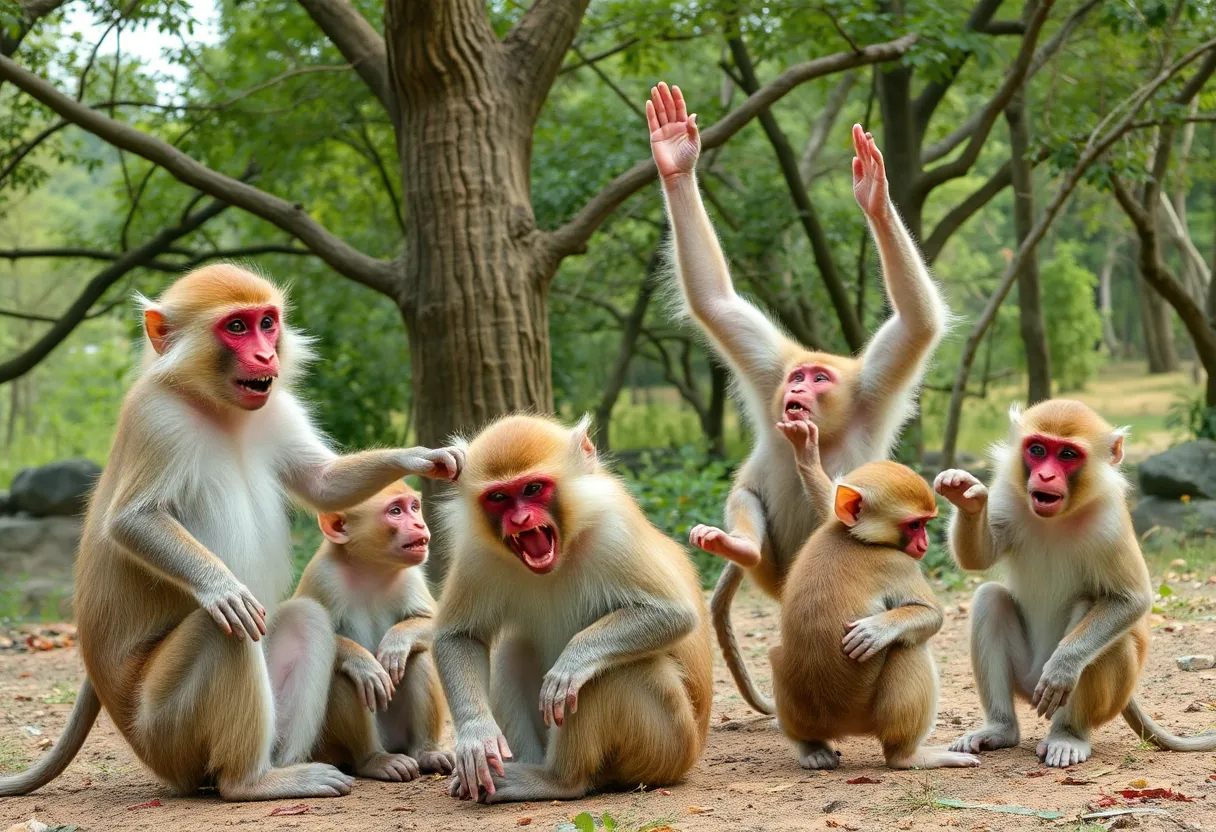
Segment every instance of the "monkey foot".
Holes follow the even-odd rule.
[[[1017,725],[986,724],[978,730],[969,732],[957,740],[951,745],[949,750],[955,752],[976,753],[1004,748],[1017,746],[1020,740],[1020,735]]]
[[[350,793],[354,780],[331,765],[318,763],[307,763],[273,769],[257,779],[240,783],[227,782],[221,777],[218,787],[223,800],[238,802],[292,798],[335,797],[346,795]]]
[[[697,525],[690,531],[689,538],[691,545],[710,553],[734,562],[748,568],[756,566],[761,560],[761,550],[753,543],[725,532],[715,527],[704,525]]]
[[[981,762],[979,757],[969,753],[961,753],[941,748],[921,747],[914,753],[905,757],[894,757],[887,760],[888,768],[904,770],[909,769],[927,769],[949,767],[972,767],[979,766]]]
[[[425,751],[418,754],[416,759],[421,772],[428,773],[451,774],[454,769],[454,758],[452,752],[434,751]]]
[[[394,754],[382,752],[378,752],[373,754],[356,768],[356,774],[361,777],[372,779],[395,782],[406,782],[416,779],[420,773],[418,760],[403,754]]]
[[[1090,758],[1092,751],[1090,743],[1068,732],[1062,731],[1058,733],[1050,733],[1038,746],[1036,752],[1048,767],[1064,768],[1084,762]]]
[[[839,752],[826,743],[818,741],[797,743],[797,758],[801,767],[813,770],[828,769],[835,769],[839,766],[840,758]]]

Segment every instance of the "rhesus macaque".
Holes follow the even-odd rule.
[[[319,436],[292,388],[306,363],[308,345],[287,325],[285,297],[273,284],[234,265],[213,265],[181,277],[157,301],[144,303],[145,351],[141,375],[125,398],[108,464],[90,500],[77,562],[75,608],[86,675],[67,728],[54,748],[28,772],[0,781],[0,795],[24,794],[54,779],[75,756],[103,705],[141,761],[181,794],[214,784],[224,799],[237,801],[334,796],[348,793],[353,780],[330,765],[308,762],[321,730],[334,671],[334,632],[325,609],[309,598],[276,604],[290,588],[292,573],[285,491],[320,511],[347,510],[408,473],[455,480],[464,460],[460,449],[379,450],[338,457]]]
[[[833,518],[821,525],[800,551],[787,580],[781,612],[782,643],[770,651],[777,714],[781,730],[796,743],[798,763],[806,769],[835,769],[840,757],[830,742],[847,736],[872,735],[880,739],[888,767],[897,769],[978,766],[977,756],[921,745],[935,725],[939,677],[927,642],[943,625],[942,611],[917,564],[928,550],[927,524],[938,512],[931,488],[915,472],[891,461],[867,462],[835,484],[832,502]],[[806,476],[827,486],[827,474],[810,472],[813,444],[791,431],[789,435]]]
[[[1126,504],[1127,483],[1119,471],[1126,431],[1114,428],[1082,402],[1049,399],[1021,414],[1016,406],[1010,410],[1012,426],[1008,442],[994,449],[995,468],[991,492],[968,472],[951,468],[938,474],[934,488],[956,506],[950,529],[950,544],[957,563],[965,569],[983,570],[1004,559],[1008,566],[1007,583],[990,582],[978,587],[971,608],[971,657],[986,724],[955,741],[953,750],[978,752],[1018,745],[1021,735],[1014,707],[1015,695],[1029,699],[1039,715],[1051,719],[1051,727],[1036,751],[1049,767],[1067,767],[1089,759],[1091,730],[1121,714],[1140,736],[1170,750],[1216,750],[1216,735],[1183,739],[1167,733],[1142,710],[1132,695],[1147,656],[1152,587]]]
[[[430,532],[422,514],[421,494],[399,480],[349,511],[320,513],[318,520],[325,539],[304,572],[294,597],[315,599],[327,610],[336,633],[336,665],[339,675],[334,681],[318,759],[352,765],[357,776],[408,782],[423,772],[451,773],[451,757],[437,749],[446,713],[440,683],[429,651],[435,605],[420,566],[427,560]]]
[[[695,568],[681,548],[653,527],[620,482],[605,471],[588,436],[588,420],[571,429],[545,418],[517,414],[492,423],[469,443],[457,500],[442,507],[453,554],[437,617],[434,651],[455,726],[456,775],[449,790],[453,796],[496,802],[579,798],[591,789],[626,789],[670,783],[682,777],[699,757],[707,735],[712,686],[709,627]]]
[[[690,531],[691,544],[730,560],[720,578],[711,603],[713,622],[726,662],[744,699],[759,712],[773,713],[773,703],[756,689],[740,654],[730,619],[730,605],[746,570],[761,589],[778,600],[787,572],[801,547],[815,529],[818,515],[805,512],[805,498],[793,457],[773,425],[776,421],[803,421],[817,424],[824,468],[833,477],[869,461],[886,458],[903,424],[914,411],[916,391],[931,355],[943,332],[948,312],[889,196],[883,158],[870,135],[854,124],[853,193],[867,219],[879,253],[893,314],[857,357],[812,351],[786,336],[761,311],[735,292],[728,267],[699,194],[694,168],[700,150],[696,114],[689,115],[681,91],[660,82],[646,105],[652,148],[662,183],[674,239],[674,257],[684,304],[720,356],[730,364],[756,441],[749,457],[740,468],[725,507],[726,530],[700,524]]]

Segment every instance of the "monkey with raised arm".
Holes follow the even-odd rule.
[[[321,439],[293,389],[308,356],[307,343],[288,324],[286,298],[272,283],[232,264],[202,267],[178,280],[157,300],[144,302],[145,345],[142,372],[124,400],[108,465],[90,499],[76,566],[75,612],[86,675],[65,732],[49,753],[27,772],[0,780],[0,795],[26,794],[50,781],[73,760],[103,705],[136,754],[154,773],[181,794],[214,784],[224,799],[240,801],[333,796],[349,793],[352,779],[330,765],[308,762],[321,731],[334,674],[334,632],[325,609],[309,598],[278,602],[289,591],[292,574],[286,493],[321,511],[344,511],[409,473],[454,480],[464,461],[459,449],[376,450],[340,457]]]
[[[451,756],[439,750],[438,741],[447,712],[430,650],[435,605],[421,567],[427,559],[431,534],[422,514],[422,497],[417,491],[399,480],[348,511],[323,513],[317,518],[325,539],[304,571],[294,597],[315,599],[328,611],[336,632],[336,660],[338,669],[318,758],[350,765],[358,776],[407,782],[427,772],[451,773]]]
[[[974,766],[980,762],[976,756],[922,745],[935,722],[939,683],[928,641],[942,627],[942,611],[917,564],[928,549],[927,524],[938,511],[929,485],[906,466],[884,461],[862,465],[832,486],[815,459],[813,438],[791,427],[779,426],[793,444],[810,493],[820,500],[831,487],[831,516],[804,545],[787,579],[781,614],[781,645],[770,650],[777,716],[781,730],[795,742],[800,766],[810,769],[836,769],[840,759],[831,742],[852,735],[873,735],[881,742],[888,767],[899,769]]]
[[[1119,471],[1126,430],[1114,428],[1082,402],[1060,399],[1041,402],[1023,413],[1014,405],[1008,441],[993,448],[995,466],[991,491],[967,471],[952,468],[937,475],[935,489],[957,507],[950,526],[950,548],[963,569],[982,570],[1004,561],[1009,578],[979,586],[971,607],[971,658],[986,722],[954,742],[954,750],[978,752],[1019,745],[1020,729],[1015,711],[1015,697],[1029,699],[1039,715],[1050,720],[1050,728],[1036,750],[1047,766],[1066,767],[1088,760],[1092,730],[1122,714],[1137,734],[1163,748],[1178,751],[1216,750],[1216,734],[1189,738],[1176,737],[1151,720],[1132,695],[1147,658],[1152,588],[1126,503],[1127,482]]]
[[[681,90],[660,83],[652,92],[647,111],[653,155],[658,168],[672,228],[674,260],[684,303],[715,349],[732,368],[754,436],[753,450],[738,472],[725,507],[726,530],[700,524],[690,531],[691,544],[729,560],[711,600],[713,621],[726,662],[744,699],[759,712],[773,713],[773,703],[756,689],[740,654],[730,622],[730,605],[746,570],[761,589],[779,600],[787,572],[801,547],[815,529],[815,516],[804,511],[804,493],[795,461],[773,425],[777,421],[802,421],[817,424],[824,468],[833,476],[887,456],[915,405],[915,395],[929,359],[944,330],[947,312],[938,290],[889,197],[883,158],[870,134],[854,124],[853,191],[874,236],[893,313],[857,357],[811,351],[783,334],[760,310],[738,294],[698,190],[694,167],[700,150],[696,114],[689,115]]]

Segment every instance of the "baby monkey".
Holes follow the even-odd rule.
[[[328,611],[337,634],[335,681],[317,759],[351,767],[359,777],[408,782],[424,772],[450,773],[454,766],[450,755],[437,749],[446,712],[440,682],[429,650],[435,605],[421,568],[428,555],[430,532],[421,512],[421,496],[412,488],[398,480],[352,510],[318,515],[325,540],[303,573],[295,596],[315,599]]]
[[[828,517],[799,552],[784,589],[781,616],[782,644],[770,651],[779,728],[796,743],[799,764],[806,769],[835,769],[840,757],[830,742],[847,736],[872,735],[880,739],[888,767],[896,769],[976,766],[980,760],[975,755],[922,746],[935,721],[939,685],[937,673],[927,642],[942,626],[943,614],[917,563],[928,549],[926,525],[938,512],[930,486],[909,468],[886,460],[864,464],[833,485],[821,467],[813,425],[783,422],[777,426],[794,447],[800,474],[814,511],[822,511]]]

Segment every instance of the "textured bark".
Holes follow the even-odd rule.
[[[1179,368],[1179,361],[1173,338],[1172,317],[1170,308],[1149,282],[1144,271],[1144,259],[1141,255],[1141,272],[1138,283],[1142,304],[1142,324],[1144,332],[1146,356],[1149,374],[1160,374],[1174,372]]]
[[[1051,397],[1051,365],[1042,302],[1037,247],[1028,252],[1018,273],[1018,290],[1020,331],[1025,350],[1028,378],[1028,404],[1032,405]],[[1014,215],[1016,235],[1019,246],[1026,240],[1034,226],[1034,209],[1032,169],[1026,155],[1029,149],[1029,125],[1023,97],[1019,92],[1005,110],[1009,128],[1012,183],[1014,190]]]
[[[1109,352],[1112,357],[1120,357],[1122,349],[1119,338],[1115,331],[1113,318],[1114,314],[1113,303],[1112,283],[1114,270],[1117,260],[1118,248],[1117,240],[1113,238],[1107,241],[1106,253],[1099,277],[1099,302],[1103,331],[1103,340]]]
[[[729,373],[726,367],[720,364],[711,356],[709,361],[711,385],[710,398],[703,425],[710,453],[723,458],[726,453],[724,426],[729,384]]]

